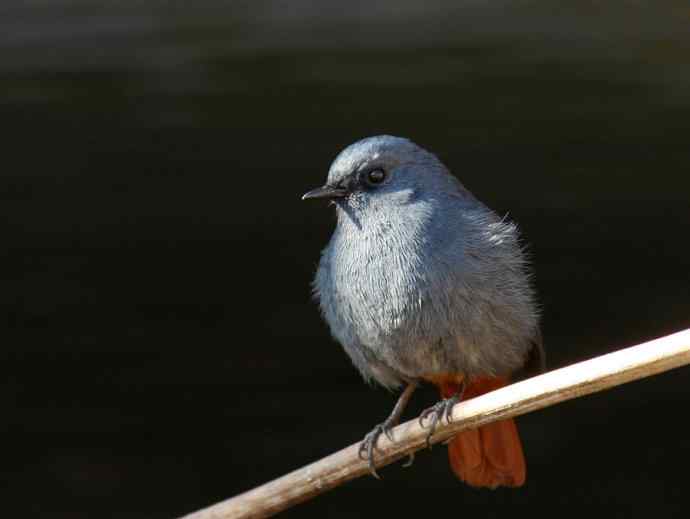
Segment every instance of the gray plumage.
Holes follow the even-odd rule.
[[[339,154],[330,169],[326,186],[341,194],[334,199],[338,222],[329,244],[323,252],[313,286],[323,314],[335,338],[339,341],[363,376],[392,389],[403,382],[451,372],[469,377],[507,375],[523,367],[532,353],[541,356],[537,307],[524,253],[519,243],[517,227],[480,203],[435,156],[406,139],[381,135],[354,143]],[[368,181],[369,172],[384,171],[385,178],[379,185]]]

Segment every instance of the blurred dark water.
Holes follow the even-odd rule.
[[[690,10],[685,2],[621,2],[606,4],[527,2],[410,3],[210,2],[89,2],[84,1],[4,2],[0,9],[0,119],[2,126],[2,380],[4,510],[35,517],[173,517],[242,491],[356,441],[388,413],[395,396],[364,385],[320,320],[308,283],[334,222],[330,209],[300,203],[300,194],[321,182],[335,153],[357,138],[380,133],[405,135],[436,152],[478,197],[519,222],[533,255],[551,367],[556,367],[689,326],[690,210]],[[683,369],[536,413],[519,419],[530,470],[528,485],[520,491],[479,492],[462,487],[451,477],[442,448],[418,456],[414,469],[384,468],[382,482],[364,477],[287,513],[294,516],[341,517],[445,512],[493,517],[522,510],[539,517],[576,517],[596,506],[615,517],[687,516],[684,467],[690,462],[690,443],[680,411],[689,405],[689,370]],[[415,399],[409,417],[437,398],[429,389]]]

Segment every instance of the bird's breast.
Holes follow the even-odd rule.
[[[442,278],[449,278],[444,264],[438,264],[432,253],[424,248],[426,244],[424,237],[383,227],[376,232],[354,234],[336,233],[332,245],[332,254],[330,264],[334,302],[345,321],[351,323],[363,344],[381,344],[398,343],[429,335],[429,330],[434,324],[427,313],[438,306],[435,301],[443,298]],[[443,313],[447,311],[447,307],[436,309]]]

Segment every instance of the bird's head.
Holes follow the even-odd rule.
[[[363,139],[345,148],[336,158],[330,168],[326,184],[303,195],[303,200],[312,199],[328,199],[350,214],[360,217],[372,212],[393,211],[418,200],[427,200],[453,193],[457,194],[460,184],[434,155],[405,138],[383,135]]]

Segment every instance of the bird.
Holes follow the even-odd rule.
[[[437,386],[442,399],[419,416],[422,425],[429,428],[427,443],[441,419],[451,420],[453,406],[461,399],[471,398],[509,384],[513,379],[544,370],[545,357],[540,330],[540,314],[530,263],[516,224],[502,217],[478,200],[434,154],[402,136],[379,135],[362,139],[341,151],[330,166],[325,185],[304,193],[302,200],[328,199],[335,208],[336,224],[328,245],[322,251],[312,290],[333,337],[339,342],[365,380],[392,390],[405,386],[390,415],[365,436],[359,447],[360,458],[367,460],[372,474],[378,478],[374,462],[377,441],[383,433],[392,439],[391,430],[398,422],[415,389],[424,382]],[[460,432],[448,442],[449,465],[457,477],[472,487],[522,487],[526,478],[526,466],[521,442],[514,420],[507,419]]]

